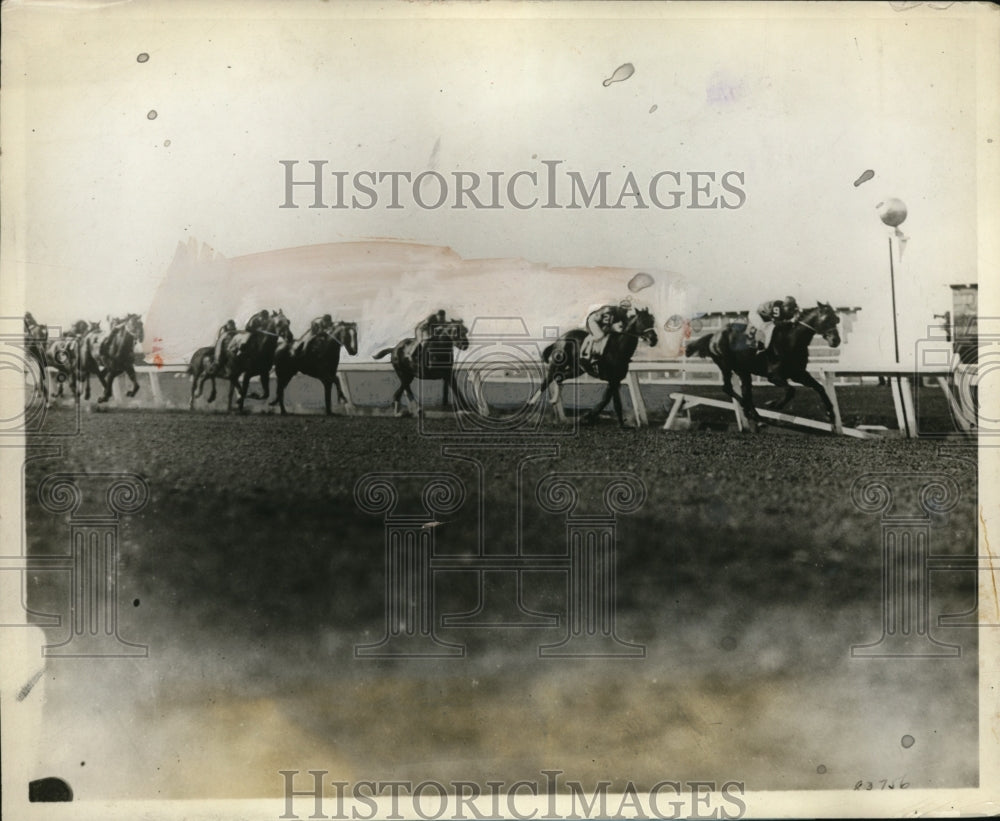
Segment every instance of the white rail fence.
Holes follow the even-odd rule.
[[[844,368],[833,363],[811,363],[810,372],[824,385],[835,410],[835,422],[831,425],[761,410],[761,414],[789,424],[827,429],[853,436],[865,436],[864,432],[844,430],[836,390],[838,386],[870,383],[877,379],[885,380],[891,388],[898,433],[911,439],[918,435],[914,396],[915,378],[939,387],[947,401],[957,430],[974,434],[976,427],[976,413],[973,393],[978,383],[977,365],[955,365],[951,367],[915,370],[911,367],[894,366],[859,369]],[[679,412],[697,405],[732,408],[739,426],[745,425],[739,405],[683,393],[685,387],[720,386],[719,370],[710,362],[685,360],[634,361],[624,382],[638,426],[648,425],[648,412],[642,389],[643,385],[681,388],[670,395],[672,402],[664,428],[670,429],[676,423]],[[486,384],[523,384],[537,379],[537,373],[530,373],[524,368],[513,367],[502,371],[481,372],[473,368],[466,376],[481,412],[489,412],[482,394]],[[147,384],[154,403],[164,403],[161,378],[179,378],[187,372],[186,364],[156,366],[149,365],[135,366],[137,377]],[[351,385],[353,380],[366,374],[386,374],[392,371],[391,364],[380,362],[342,362],[338,371],[345,396],[353,403]],[[556,413],[560,418],[566,417],[561,398],[554,393],[549,395]],[[581,376],[576,382],[582,386],[604,384],[588,376]],[[113,387],[115,398],[121,399],[123,381],[119,377]],[[766,380],[755,378],[754,384],[767,385]]]

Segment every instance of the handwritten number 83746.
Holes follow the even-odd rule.
[[[854,790],[868,791],[875,790],[907,789],[911,784],[905,780],[905,776],[897,780],[892,780],[882,779],[874,781],[860,780],[855,783]]]

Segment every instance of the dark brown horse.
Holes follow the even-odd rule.
[[[827,303],[818,302],[817,307],[806,310],[794,321],[777,323],[774,329],[770,346],[767,351],[758,351],[753,344],[748,344],[743,323],[731,323],[721,330],[701,337],[687,345],[686,355],[711,358],[722,372],[724,392],[740,402],[748,419],[754,427],[761,419],[753,403],[752,390],[752,375],[762,376],[786,391],[783,398],[771,405],[776,409],[784,408],[796,393],[789,380],[813,389],[821,399],[830,423],[835,419],[833,406],[823,386],[807,372],[809,346],[815,334],[820,334],[831,348],[837,348],[841,341],[838,329],[839,318],[835,310]],[[741,394],[737,394],[730,381],[733,372],[738,376],[741,384]]]
[[[106,333],[99,330],[88,332],[81,347],[80,372],[84,381],[84,399],[90,399],[89,375],[97,375],[104,389],[103,395],[97,399],[100,404],[111,399],[114,379],[124,373],[132,381],[132,389],[126,392],[127,397],[133,397],[139,390],[134,368],[134,347],[143,341],[145,331],[139,314],[129,314],[125,317],[109,320],[110,328]]]
[[[239,391],[238,411],[244,411],[244,398],[269,399],[269,377],[277,347],[281,340],[291,343],[293,339],[288,319],[280,309],[271,314],[262,327],[255,324],[252,329],[236,333],[226,340],[222,347],[223,353],[222,360],[212,375],[228,377],[230,385],[227,408],[232,411],[233,395]],[[254,376],[259,377],[264,393],[248,394],[250,379]]]
[[[431,338],[419,344],[414,338],[403,339],[393,347],[383,349],[374,355],[374,359],[380,359],[389,354],[400,383],[392,398],[395,416],[402,415],[401,397],[405,391],[410,404],[417,404],[417,413],[422,412],[410,386],[415,377],[422,380],[444,380],[443,402],[447,405],[449,387],[453,392],[458,406],[464,409],[468,406],[454,377],[454,349],[467,350],[469,343],[467,329],[461,319],[453,319],[436,325]]]
[[[603,350],[597,355],[583,361],[580,356],[580,348],[588,332],[582,329],[572,330],[563,335],[543,351],[542,358],[548,365],[548,371],[539,388],[531,398],[529,404],[535,404],[553,382],[559,387],[563,382],[574,379],[585,373],[608,384],[599,403],[585,414],[584,420],[588,423],[595,422],[601,411],[612,401],[619,425],[625,427],[619,387],[628,372],[630,363],[641,339],[652,347],[657,344],[658,339],[655,327],[655,319],[648,309],[636,309],[620,332],[613,331],[608,334]],[[558,394],[552,401],[559,401]]]
[[[343,346],[351,356],[357,355],[357,324],[352,322],[336,322],[330,331],[322,333],[309,340],[305,347],[296,353],[293,345],[283,341],[279,343],[274,360],[277,384],[276,397],[270,405],[278,404],[282,415],[286,414],[284,402],[284,390],[293,376],[298,372],[317,379],[323,384],[326,414],[332,414],[331,392],[334,385],[338,389],[338,403],[347,403],[337,372]]]
[[[78,384],[81,378],[80,371],[83,341],[87,333],[100,330],[100,323],[79,320],[59,338],[50,341],[47,351],[47,359],[49,367],[55,369],[58,387],[55,393],[55,397],[62,397],[64,393],[65,383],[69,382],[74,397],[79,397]]]

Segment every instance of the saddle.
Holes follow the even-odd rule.
[[[434,369],[450,367],[453,363],[451,351],[451,343],[441,340],[432,339],[422,342],[416,343],[412,355],[413,360],[420,363],[424,369]]]

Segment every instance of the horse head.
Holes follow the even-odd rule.
[[[144,327],[139,314],[129,313],[122,322],[124,328],[127,333],[131,334],[136,341],[141,343],[144,339]]]
[[[645,341],[652,347],[656,346],[658,339],[655,327],[655,319],[649,309],[645,308],[638,308],[629,323],[628,331],[638,336]]]
[[[441,336],[450,340],[454,346],[463,351],[469,347],[468,330],[461,319],[453,319],[439,326]]]
[[[48,326],[40,324],[29,313],[25,315],[25,338],[29,343],[42,344],[48,342]]]
[[[268,331],[272,332],[280,338],[290,342],[294,340],[290,327],[290,320],[284,315],[282,310],[279,309],[272,314],[268,320],[266,326]]]
[[[803,314],[799,321],[822,336],[831,348],[837,348],[841,344],[841,340],[838,328],[840,318],[836,311],[829,303],[817,302],[817,307],[810,309]]]
[[[357,336],[357,323],[353,322],[338,321],[333,327],[331,335],[338,343],[345,347],[350,356],[355,356],[357,352],[358,337]]]

